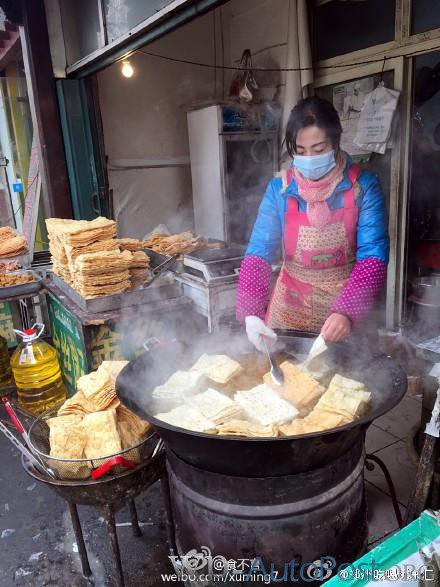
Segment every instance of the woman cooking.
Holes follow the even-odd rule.
[[[320,332],[326,341],[341,341],[349,335],[353,327],[367,315],[385,282],[389,248],[386,211],[383,193],[377,177],[371,171],[362,171],[340,147],[342,128],[337,112],[331,103],[318,97],[302,99],[292,110],[286,129],[286,146],[292,159],[292,166],[270,182],[260,206],[258,215],[240,272],[237,296],[237,319],[245,321],[248,338],[259,350],[264,351],[261,337],[276,340],[275,328]],[[268,304],[272,269],[270,264],[274,261],[281,244],[284,252],[283,265]]]

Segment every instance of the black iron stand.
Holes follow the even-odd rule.
[[[161,485],[162,495],[164,502],[166,513],[166,527],[169,546],[171,556],[178,556],[178,553],[176,544],[175,529],[174,518],[172,510],[170,489],[168,473],[161,478]]]
[[[403,528],[403,520],[398,501],[397,496],[393,482],[390,474],[384,462],[380,458],[375,455],[371,454],[367,454],[365,458],[365,465],[368,471],[372,471],[377,463],[378,467],[379,466],[384,476],[388,486],[393,507],[396,518],[399,528]]]
[[[161,452],[155,456],[139,465],[135,469],[113,477],[106,477],[96,481],[68,481],[56,480],[45,476],[36,470],[27,462],[23,460],[23,465],[27,473],[36,480],[44,483],[59,494],[68,504],[77,545],[82,567],[83,574],[87,579],[92,573],[77,508],[78,505],[88,505],[96,508],[102,515],[108,535],[114,562],[114,580],[116,587],[125,587],[123,570],[115,521],[115,513],[128,504],[133,534],[136,538],[142,536],[137,514],[135,499],[138,495],[160,479],[165,506],[167,535],[170,554],[175,556],[176,548],[168,481],[165,464],[165,454]]]
[[[86,577],[90,577],[92,573],[89,563],[87,552],[83,535],[79,517],[76,504],[68,503],[70,513],[74,532],[82,567],[83,575]]]
[[[113,505],[110,505],[98,508],[103,517],[104,521],[110,541],[113,558],[115,562],[116,582],[118,586],[124,587],[124,580],[118,540],[115,522],[115,517],[116,509]],[[71,502],[68,502],[74,532],[82,567],[84,577],[90,577],[92,573],[89,562],[81,525],[77,509],[77,505]],[[143,536],[138,523],[136,507],[133,499],[128,502],[130,512],[133,535],[137,537]]]

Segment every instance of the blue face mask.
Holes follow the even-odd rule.
[[[319,155],[310,156],[294,155],[293,164],[300,173],[305,177],[312,180],[317,180],[321,178],[331,171],[336,165],[334,149],[330,151]]]

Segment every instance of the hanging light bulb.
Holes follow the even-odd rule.
[[[123,61],[122,64],[121,72],[123,76],[127,78],[131,78],[132,77],[134,73],[134,69],[130,62],[128,61]]]

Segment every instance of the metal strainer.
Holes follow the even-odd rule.
[[[47,420],[56,416],[58,411],[64,402],[61,402],[41,414],[32,424],[28,432],[29,440],[32,449],[41,459],[47,468],[51,469],[60,479],[87,479],[91,477],[96,480],[111,470],[114,475],[136,467],[141,462],[151,457],[158,448],[159,438],[153,430],[137,445],[114,454],[92,459],[85,458],[77,459],[64,459],[50,456],[49,427]]]

